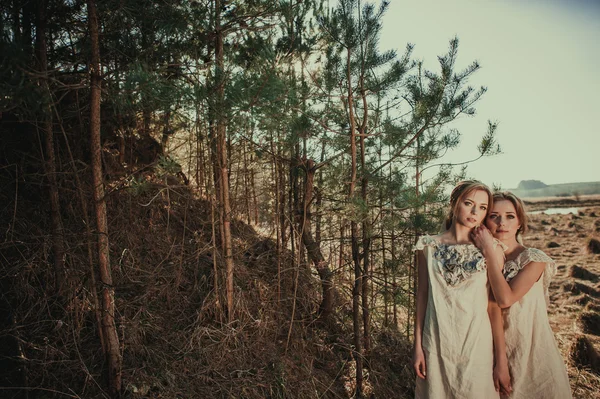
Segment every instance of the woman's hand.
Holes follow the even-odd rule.
[[[494,384],[496,391],[500,393],[503,396],[508,396],[512,391],[511,381],[508,367],[507,362],[499,362],[494,366],[493,375]]]
[[[486,252],[493,253],[494,249],[494,238],[490,231],[484,225],[480,225],[472,230],[470,235],[475,245],[479,248],[481,252],[485,254]]]
[[[418,377],[424,380],[426,379],[426,363],[424,353],[422,347],[419,345],[415,345],[413,352],[413,367]]]

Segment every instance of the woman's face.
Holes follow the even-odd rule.
[[[456,223],[471,228],[478,226],[483,222],[486,216],[489,201],[489,197],[486,191],[480,190],[473,190],[462,197],[456,207],[455,218]]]
[[[515,237],[521,225],[515,208],[511,201],[505,200],[498,200],[494,202],[493,207],[489,213],[486,220],[486,225],[495,237],[501,240]]]

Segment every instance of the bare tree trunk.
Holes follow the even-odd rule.
[[[244,202],[247,220],[247,224],[250,225],[252,224],[252,215],[250,203],[250,183],[251,183],[249,174],[247,148],[246,149],[247,144],[245,139],[242,144],[243,148],[242,147],[243,155],[243,164],[244,162],[243,171],[244,193]]]
[[[321,213],[322,205],[322,192],[321,192],[323,185],[323,175],[321,170],[319,170],[318,175],[318,181],[315,195],[316,197],[316,209],[317,213],[316,218],[315,238],[318,243],[322,242],[321,241],[321,231],[322,211]],[[323,140],[321,149],[321,153],[320,162],[324,162],[325,154],[325,141]]]
[[[216,196],[211,194],[210,196],[211,206],[211,217],[212,248],[213,270],[214,277],[213,281],[215,296],[215,305],[217,309],[220,320],[222,322],[222,309],[219,291],[219,278],[218,261],[217,238],[215,211],[216,205]]]
[[[362,302],[364,355],[367,359],[371,348],[370,329],[370,307],[369,303],[370,289],[370,266],[371,228],[370,213],[367,209],[362,221],[362,255],[363,261],[362,284]],[[363,106],[363,119],[359,129],[360,135],[360,151],[361,181],[361,197],[363,202],[363,206],[368,207],[368,174],[366,168],[366,163],[365,154],[366,150],[365,137],[367,133],[368,109],[366,95],[362,77],[361,79],[361,95]]]
[[[109,390],[112,396],[116,397],[120,395],[121,387],[122,364],[119,349],[119,340],[115,323],[114,289],[110,262],[107,215],[104,188],[102,176],[100,125],[101,80],[99,46],[99,26],[96,6],[94,0],[87,0],[89,30],[92,49],[90,67],[91,80],[90,91],[90,137],[92,157],[92,168],[98,241],[98,256],[100,276],[102,283],[102,309],[103,313],[102,326],[106,348],[105,353],[108,369],[108,380]]]
[[[313,198],[314,175],[316,171],[314,160],[307,160],[304,166],[306,173],[303,213],[302,240],[310,259],[315,266],[320,277],[322,286],[322,300],[319,311],[319,317],[323,322],[327,323],[333,310],[335,294],[332,279],[332,273],[328,266],[328,263],[322,253],[319,242],[314,240],[312,235],[310,206]]]
[[[362,273],[360,261],[358,225],[355,220],[351,220],[351,244],[352,254],[355,276],[353,287],[353,329],[355,350],[356,372],[356,387],[355,398],[362,398],[363,394],[363,361],[362,344],[360,323],[361,317],[361,309],[360,298],[362,290]],[[348,196],[348,202],[352,204],[354,200],[357,176],[356,135],[356,124],[354,112],[354,97],[352,86],[350,63],[351,63],[352,50],[348,47],[347,52],[346,67],[347,77],[347,105],[349,114],[350,134],[351,168],[351,175]]]
[[[161,140],[161,146],[162,150],[166,152],[167,148],[168,140],[170,136],[171,133],[170,128],[171,110],[170,109],[165,112],[164,119],[164,123],[162,135]]]
[[[231,322],[234,316],[234,302],[233,294],[234,288],[233,273],[234,269],[233,262],[231,228],[231,210],[229,192],[228,153],[226,139],[226,127],[224,97],[224,88],[225,83],[224,64],[223,31],[221,27],[221,0],[215,0],[215,58],[216,72],[215,77],[217,82],[216,91],[216,111],[217,155],[219,168],[218,172],[220,180],[221,201],[220,206],[222,218],[222,250],[226,268],[226,288],[228,319]]]
[[[384,309],[384,325],[387,329],[389,326],[389,293],[388,268],[386,264],[386,255],[385,230],[383,220],[384,216],[383,212],[383,194],[380,198],[381,226],[381,251],[382,265],[384,285],[383,289]]]
[[[384,284],[383,289],[384,311],[384,326],[389,329],[389,293],[388,266],[386,263],[386,254],[385,223],[384,198],[383,187],[380,187],[379,194],[380,229],[381,239],[381,263],[382,267]],[[383,140],[381,140],[378,151],[379,165],[382,161]]]
[[[274,216],[273,221],[276,231],[276,245],[277,267],[277,279],[278,283],[277,288],[277,297],[278,303],[280,303],[281,297],[281,269],[282,239],[282,230],[284,227],[281,221],[280,191],[283,191],[280,184],[280,173],[279,162],[276,156],[276,152],[274,143],[274,139],[271,143],[271,148],[273,155],[273,167],[275,187],[274,188],[274,196],[275,200],[274,209]]]
[[[56,159],[55,155],[52,111],[51,107],[52,99],[48,84],[46,31],[47,29],[47,0],[37,0],[36,15],[36,34],[35,49],[38,67],[41,76],[39,84],[42,92],[42,98],[46,98],[42,110],[41,130],[43,131],[45,152],[45,160],[44,165],[45,173],[48,179],[49,186],[48,188],[51,212],[52,238],[52,245],[54,262],[56,285],[57,291],[60,292],[63,284],[65,275],[64,264],[64,258],[65,254],[64,245],[64,236],[62,220],[60,214],[60,207],[58,185],[56,177]]]
[[[299,254],[296,250],[297,237],[296,234],[296,227],[300,222],[294,213],[298,208],[299,199],[298,198],[298,170],[297,172],[299,161],[299,145],[297,142],[292,151],[291,161],[289,164],[289,179],[288,210],[291,220],[289,224],[289,238],[291,246],[292,258],[296,259]]]
[[[254,214],[254,222],[257,226],[259,222],[259,217],[257,197],[257,193],[255,179],[255,169],[253,166],[255,161],[254,157],[254,153],[251,146],[250,157],[250,163],[251,167],[250,172],[250,178],[252,198]],[[250,131],[250,143],[253,143],[254,129],[253,126]]]
[[[280,227],[282,248],[287,248],[287,243],[288,237],[286,234],[287,226],[287,222],[285,210],[285,205],[287,200],[285,187],[286,185],[286,180],[284,170],[284,165],[282,161],[278,160],[278,164],[279,188],[279,202],[279,209],[278,211]],[[283,150],[279,149],[278,154],[281,155]],[[278,138],[279,140],[279,133]]]
[[[344,243],[345,239],[346,223],[345,225],[346,219],[341,218],[340,223],[340,237],[339,252],[338,267],[341,271],[342,270],[344,263],[344,252],[345,248]]]
[[[416,304],[417,264],[417,254],[416,250],[409,265],[408,294],[408,313],[406,329],[406,336],[409,340],[412,329],[411,327],[416,321],[416,312],[414,311]],[[418,203],[420,194],[420,165],[419,161],[420,153],[420,137],[418,137],[416,141],[415,186],[415,194],[417,201],[417,205],[415,209],[415,219],[414,244],[416,244],[420,233],[419,224],[419,214],[420,208]]]
[[[392,281],[393,293],[392,297],[393,315],[393,326],[394,330],[398,330],[398,313],[396,297],[396,293],[398,288],[396,285],[396,271],[392,271]],[[391,257],[393,264],[396,264],[396,254],[395,250],[396,246],[396,241],[395,228],[393,224],[390,239],[391,253]],[[393,220],[394,216],[393,203],[392,208],[390,214],[391,219]],[[391,172],[391,166],[390,169]]]
[[[196,152],[194,173],[199,195],[203,197],[204,175],[204,162],[202,142],[202,137],[200,123],[200,107],[196,105],[195,135]],[[200,170],[202,166],[202,173]]]

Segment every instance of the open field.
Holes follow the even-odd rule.
[[[538,214],[530,216],[530,231],[525,237],[525,245],[541,249],[557,261],[558,271],[550,287],[550,298],[549,317],[557,342],[566,362],[573,392],[575,398],[600,398],[600,359],[598,355],[600,348],[600,254],[592,252],[588,247],[591,238],[600,239],[600,195],[579,198],[579,203],[573,198],[536,198],[535,202],[528,202],[530,210],[565,207],[578,207],[577,214]]]
[[[518,188],[509,190],[521,197],[541,197],[556,196],[563,197],[575,195],[596,195],[600,194],[600,182],[582,182],[580,183],[570,183],[546,185],[545,187],[534,188],[525,189],[527,188]]]
[[[566,208],[571,207],[600,207],[600,195],[595,194],[593,195],[582,195],[577,197],[573,196],[563,197],[522,197],[526,204],[528,211],[534,211],[543,210],[549,208],[555,208],[562,207]]]

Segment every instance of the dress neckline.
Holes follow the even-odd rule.
[[[522,250],[515,258],[510,260],[506,260],[506,262],[504,263],[513,262],[517,264],[519,263],[517,262],[522,256],[525,252],[529,251],[529,248],[527,247],[523,247],[526,248]]]
[[[430,239],[436,242],[437,244],[447,246],[447,247],[452,246],[475,246],[475,244],[473,243],[447,243],[441,242],[441,241],[437,236],[433,236],[427,235]]]

